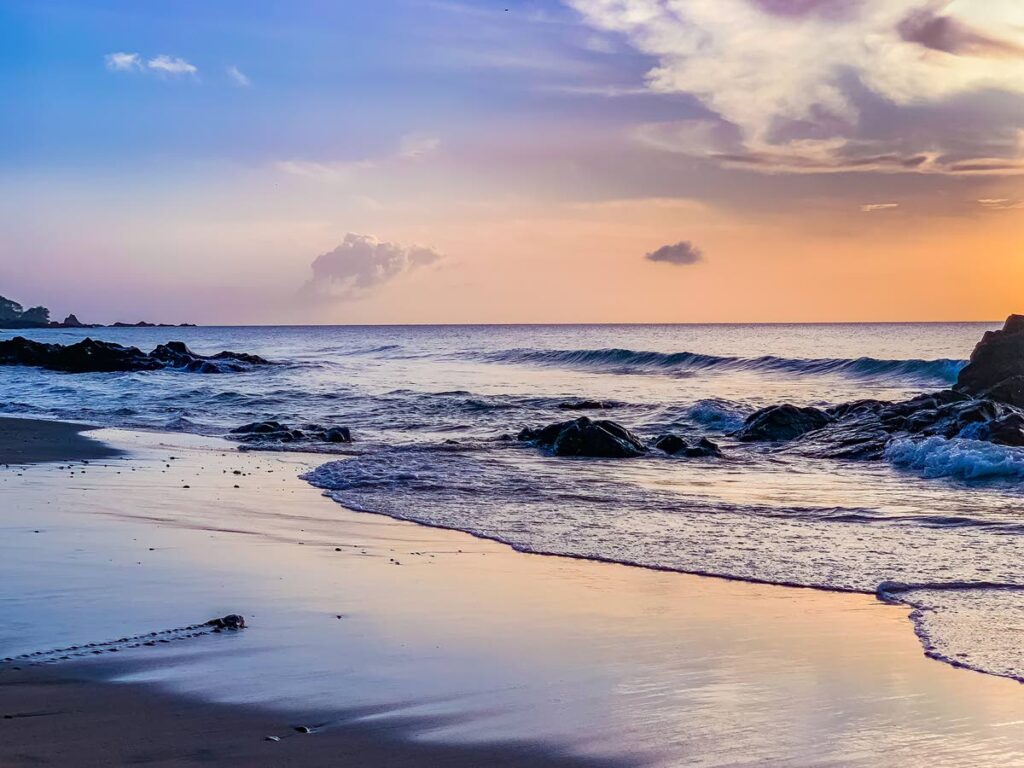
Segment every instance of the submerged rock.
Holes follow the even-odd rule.
[[[1024,315],[1013,314],[1008,317],[1001,330],[986,332],[972,352],[968,365],[960,371],[955,388],[958,392],[985,397],[1014,405],[1024,406]]]
[[[706,438],[701,438],[696,445],[690,445],[684,438],[670,434],[658,438],[654,443],[654,447],[671,455],[683,455],[687,457],[719,457],[723,455],[719,445]]]
[[[747,418],[742,428],[733,434],[740,441],[769,441],[778,442],[791,440],[811,431],[819,429],[833,420],[825,411],[812,407],[800,407],[789,404],[782,404],[761,409]]]
[[[88,338],[70,345],[52,344],[34,341],[19,336],[9,340],[0,341],[0,365],[23,365],[70,373],[105,372],[135,372],[172,368],[205,373],[219,373],[245,370],[254,365],[270,365],[269,361],[254,355],[230,352],[222,352],[212,356],[203,356],[193,352],[182,342],[172,342],[159,346],[148,354],[135,347],[126,347],[116,343],[99,341]]]
[[[608,401],[588,400],[570,401],[559,403],[558,408],[564,410],[602,410],[614,408],[616,404]]]
[[[550,425],[539,430],[523,429],[518,438],[549,449],[557,456],[573,456],[603,458],[627,458],[641,455],[646,452],[646,448],[638,437],[621,425],[609,420],[592,420],[586,416],[574,420]]]

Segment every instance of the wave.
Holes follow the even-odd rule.
[[[893,379],[918,383],[947,385],[955,382],[960,370],[967,364],[965,360],[941,359],[932,360],[916,359],[899,360],[862,357],[854,359],[839,358],[806,359],[769,356],[753,357],[720,356],[688,352],[667,353],[616,348],[568,350],[547,350],[519,348],[475,355],[490,362],[519,363],[594,369],[621,374],[644,374],[664,372],[677,375],[691,374],[702,371],[729,370],[787,373],[801,375],[820,375],[835,374],[868,379]]]
[[[885,451],[885,458],[897,468],[913,471],[926,478],[949,478],[968,481],[1002,479],[1024,479],[1024,450],[971,439],[959,438],[948,439],[934,435],[923,440],[900,438],[890,441]]]

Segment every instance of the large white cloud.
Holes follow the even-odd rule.
[[[862,101],[870,98],[904,109],[940,105],[957,98],[996,92],[1024,96],[1024,3],[1019,0],[635,0],[566,0],[592,27],[623,34],[634,47],[658,60],[647,76],[647,87],[654,92],[691,94],[716,116],[716,120],[647,126],[641,136],[662,148],[715,156],[724,163],[768,171],[844,171],[857,170],[969,172],[1014,172],[1022,169],[1019,112],[994,102],[993,132],[966,149],[961,141],[953,152],[941,136],[929,135],[916,145],[877,136],[866,123]]]
[[[431,248],[417,245],[405,246],[393,242],[381,241],[372,236],[349,233],[336,248],[317,257],[312,264],[313,277],[304,287],[303,294],[346,298],[358,297],[394,279],[402,274],[438,263],[443,257],[439,252]]]

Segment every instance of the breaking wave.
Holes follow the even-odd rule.
[[[521,348],[483,354],[482,358],[489,362],[518,363],[593,369],[620,374],[645,374],[662,372],[679,375],[714,370],[770,372],[804,375],[821,375],[834,374],[860,378],[944,385],[953,384],[967,361],[948,359],[926,360],[921,359],[895,360],[862,357],[853,359],[837,358],[805,359],[770,356],[752,357],[719,356],[688,352],[669,353],[613,348],[604,349],[550,350]]]

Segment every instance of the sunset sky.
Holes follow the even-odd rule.
[[[1012,0],[449,0],[72,2],[6,0],[0,8],[0,294],[86,319],[216,323],[587,322],[691,322],[996,319],[1024,306],[1024,1]]]

